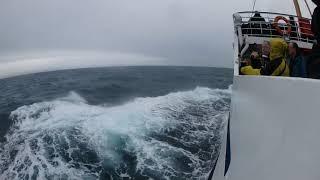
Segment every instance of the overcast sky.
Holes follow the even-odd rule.
[[[233,57],[232,45],[233,33],[232,14],[237,11],[243,11],[252,10],[253,0],[123,0],[1,0],[0,5],[0,77],[9,76],[13,74],[19,74],[46,70],[117,65],[184,65],[201,66],[232,67]],[[294,13],[294,8],[292,0],[257,0],[256,10],[273,11],[287,13]],[[300,0],[304,15],[309,17],[303,0]]]

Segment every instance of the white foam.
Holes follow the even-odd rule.
[[[43,179],[47,177],[59,177],[66,176],[71,179],[77,179],[87,177],[98,178],[99,173],[88,169],[86,162],[80,162],[76,168],[77,161],[71,154],[81,151],[79,144],[84,143],[89,152],[95,152],[99,159],[91,164],[91,168],[106,163],[112,166],[119,166],[126,163],[117,148],[124,142],[124,150],[135,155],[137,159],[136,170],[146,175],[148,169],[155,171],[168,179],[178,173],[175,168],[173,155],[190,158],[189,164],[193,169],[192,176],[199,176],[204,173],[201,169],[204,164],[212,161],[205,162],[195,154],[186,149],[179,147],[153,137],[153,135],[161,135],[178,127],[190,126],[207,128],[209,130],[187,129],[181,137],[169,137],[188,146],[193,146],[200,138],[205,139],[215,135],[210,131],[213,124],[218,123],[217,119],[222,118],[229,107],[222,108],[221,112],[215,112],[212,102],[230,98],[230,90],[215,90],[199,87],[191,91],[171,93],[166,96],[138,98],[121,106],[107,107],[86,104],[86,100],[73,91],[66,97],[47,102],[43,102],[21,107],[11,113],[11,117],[14,121],[14,125],[6,136],[8,141],[2,145],[4,149],[0,154],[2,161],[0,168],[1,172],[0,179],[21,179],[21,175],[27,175],[31,177],[34,173],[34,167],[39,169],[38,178]],[[177,119],[177,115],[192,116],[185,110],[191,106],[198,107],[199,111],[206,109],[206,119],[211,119],[203,122],[193,117],[185,121]],[[67,161],[60,151],[62,144],[67,144],[66,155],[71,160]],[[16,149],[17,154],[10,161],[10,154]],[[54,158],[49,158],[48,155],[55,154]],[[79,145],[73,145],[75,140]],[[23,161],[29,159],[29,164]],[[23,166],[21,170],[16,169]]]

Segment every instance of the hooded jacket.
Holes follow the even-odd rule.
[[[270,62],[268,66],[264,71],[264,74],[274,76],[288,76],[290,75],[289,71],[289,67],[286,62],[285,58],[287,53],[288,46],[286,42],[283,39],[279,38],[275,38],[270,41],[271,48],[270,51]]]

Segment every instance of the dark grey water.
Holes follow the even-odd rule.
[[[230,92],[228,88],[232,81],[232,71],[228,69],[214,68],[168,67],[115,67],[61,71],[35,74],[0,80],[0,136],[1,140],[0,161],[0,179],[121,179],[121,177],[131,177],[135,179],[187,179],[205,177],[210,170],[217,153],[221,131],[230,103]]]

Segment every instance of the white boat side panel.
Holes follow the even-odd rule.
[[[319,116],[320,112],[320,81],[308,79],[253,76],[234,76],[231,121],[230,127],[231,137],[231,163],[229,171],[229,179],[234,180],[273,180],[277,179],[282,180],[299,180],[303,179],[314,180],[320,180],[320,129],[320,120]]]

